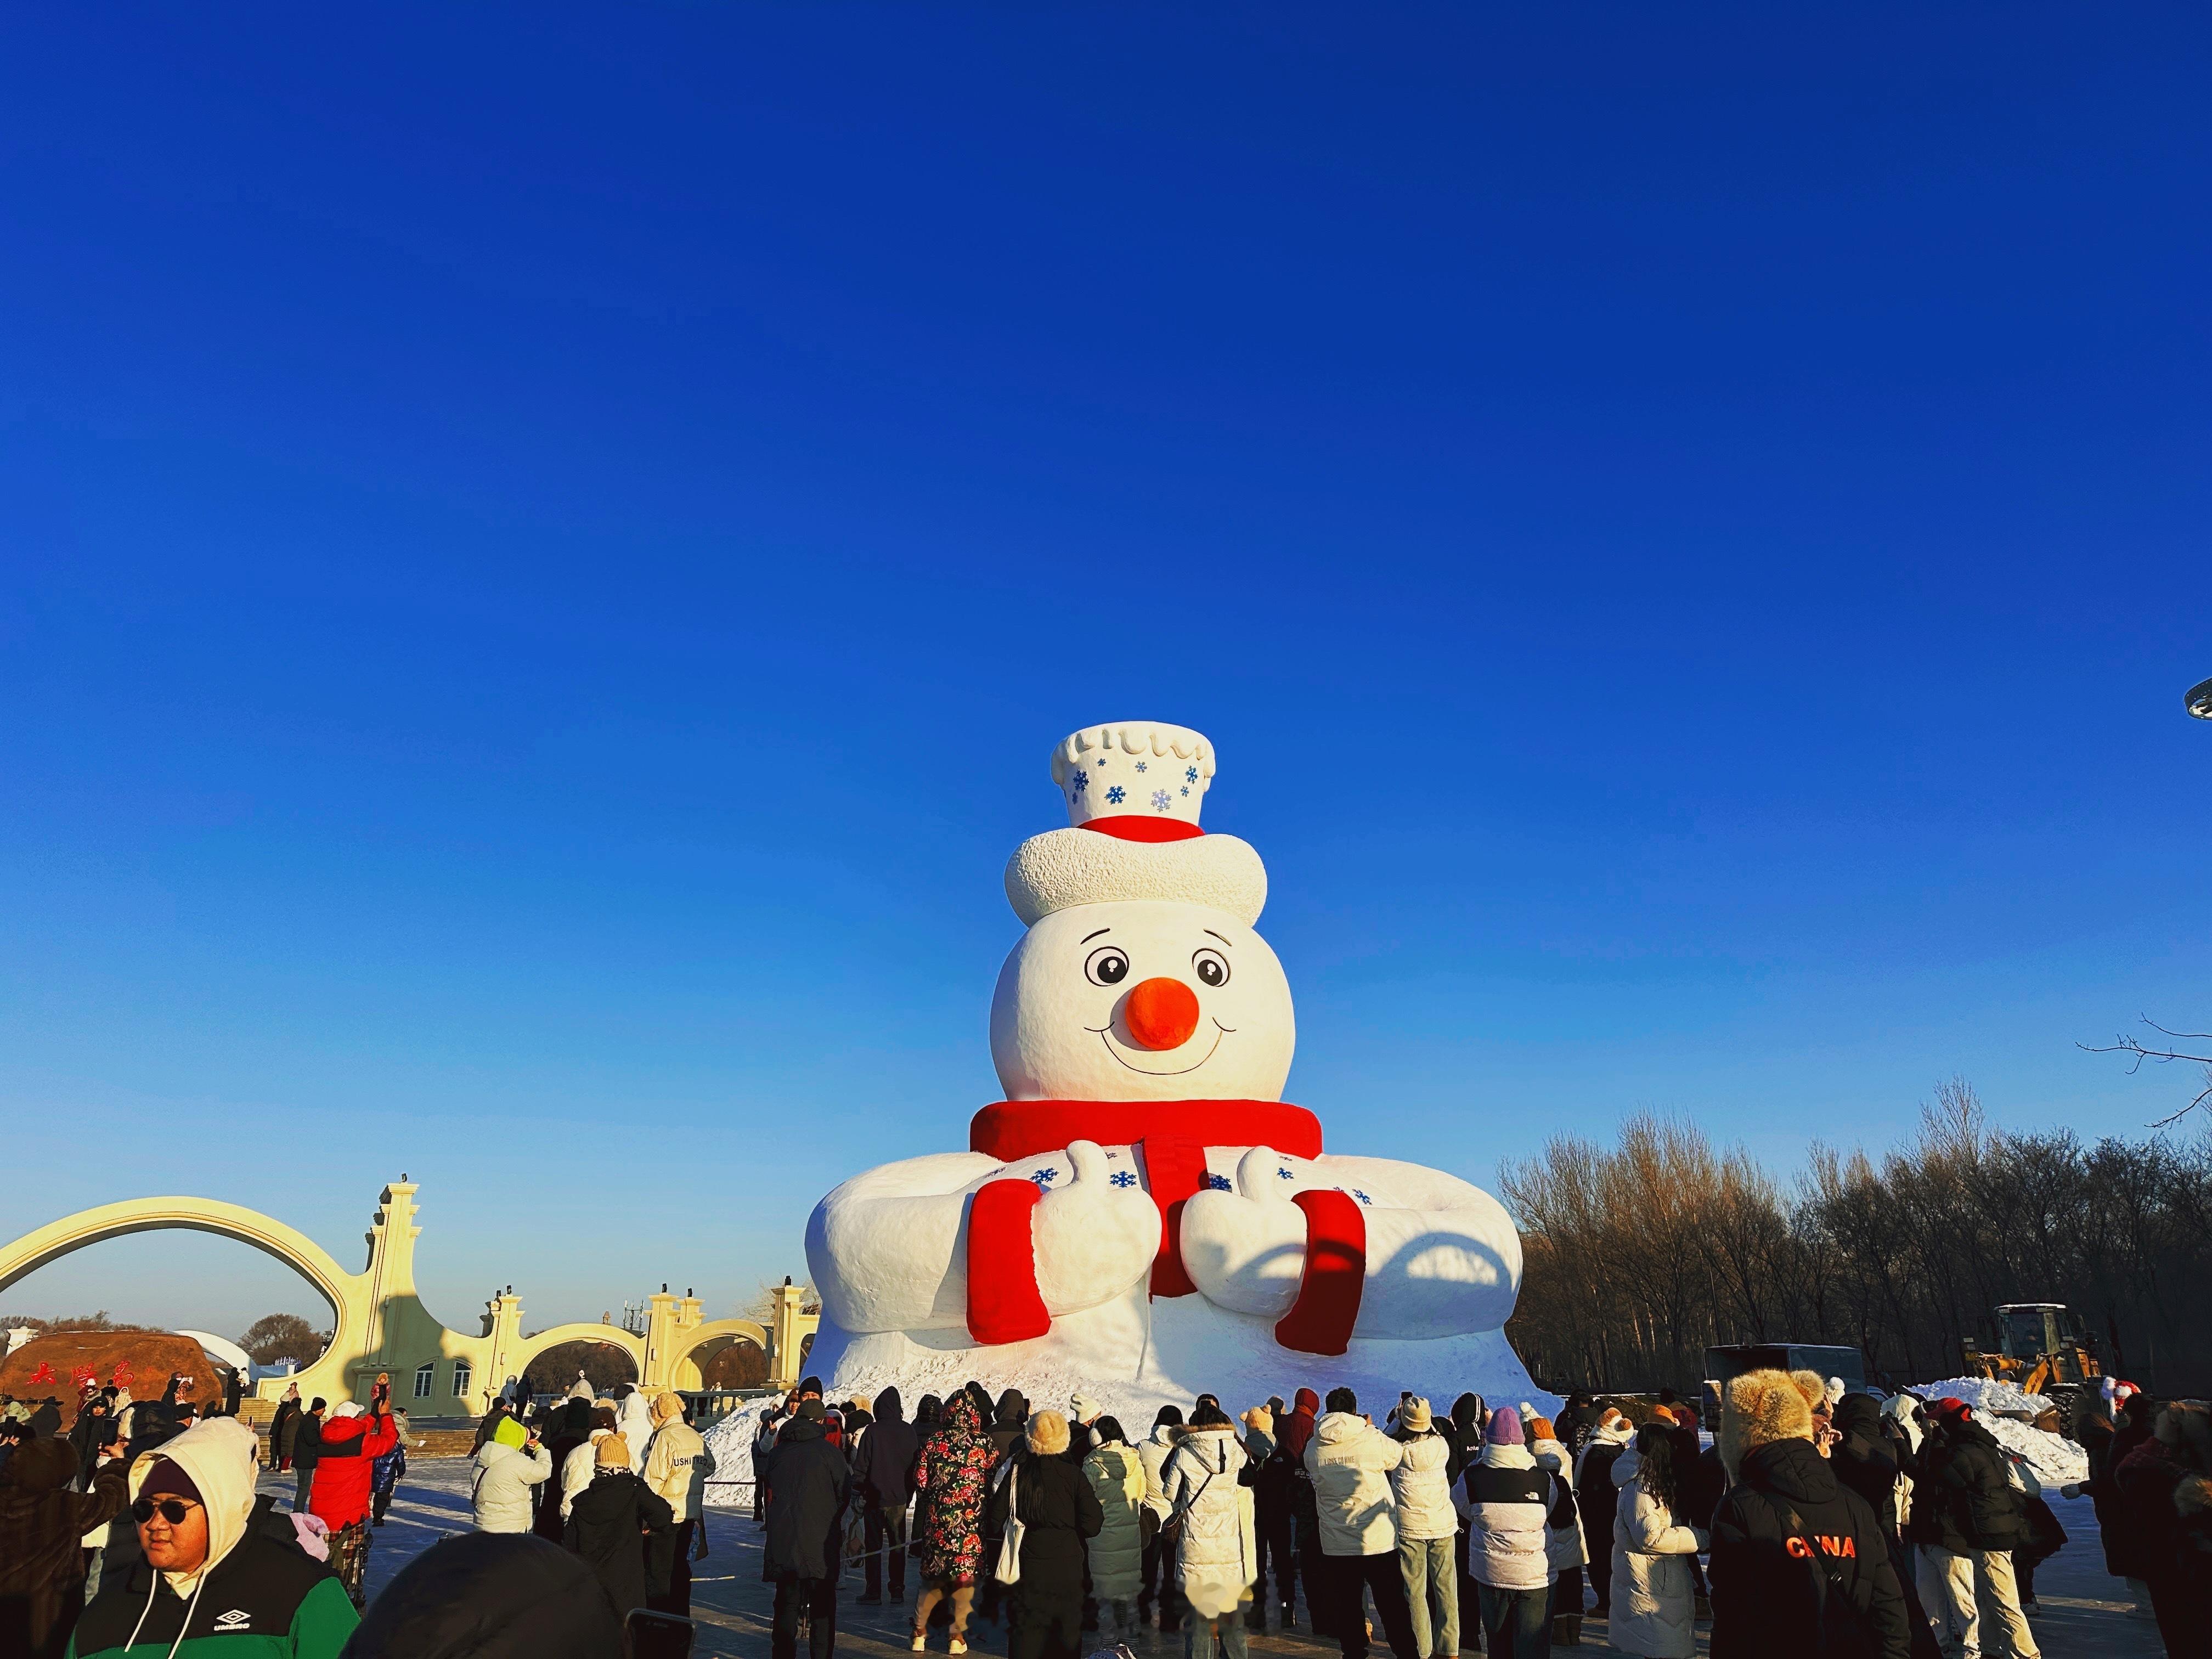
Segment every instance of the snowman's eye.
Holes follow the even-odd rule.
[[[1125,953],[1116,947],[1103,946],[1092,951],[1085,961],[1085,975],[1094,983],[1104,986],[1118,984],[1126,978],[1129,971],[1129,962]]]
[[[1195,952],[1193,958],[1194,969],[1201,981],[1210,987],[1219,987],[1228,981],[1231,971],[1226,958],[1219,952],[1207,946]]]

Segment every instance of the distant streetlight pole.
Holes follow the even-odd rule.
[[[2212,679],[2208,679],[2192,687],[2187,693],[2185,699],[2185,710],[2191,716],[2203,720],[2212,720]]]

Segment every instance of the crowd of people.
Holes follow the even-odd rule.
[[[1765,1370],[1732,1380],[1711,1435],[1688,1401],[1608,1402],[1574,1395],[1555,1416],[1465,1394],[1445,1413],[1405,1393],[1376,1421],[1348,1389],[1271,1399],[1234,1415],[1212,1395],[1162,1408],[1138,1437],[1080,1392],[1058,1410],[971,1384],[906,1411],[898,1390],[831,1406],[811,1378],[760,1417],[752,1457],[774,1659],[835,1653],[840,1581],[857,1568],[862,1605],[911,1605],[909,1648],[964,1655],[979,1626],[1001,1627],[1007,1659],[1069,1659],[1145,1628],[1181,1632],[1186,1659],[1243,1659],[1249,1632],[1307,1626],[1353,1659],[1378,1640],[1397,1659],[1520,1658],[1580,1644],[1584,1618],[1604,1618],[1609,1649],[1649,1659],[1692,1659],[1705,1620],[1714,1659],[1771,1655],[2035,1657],[2033,1568],[2063,1538],[2046,1504],[1966,1401],[1848,1393],[1810,1373]],[[302,1471],[289,1511],[258,1492],[262,1441],[223,1408],[89,1389],[65,1427],[58,1401],[0,1401],[0,1653],[38,1659],[218,1659],[229,1638],[252,1632],[288,1659],[623,1653],[625,1620],[684,1618],[714,1459],[677,1395],[621,1386],[600,1398],[581,1382],[570,1395],[532,1405],[498,1401],[478,1425],[469,1474],[474,1531],[418,1555],[362,1613],[368,1548],[404,1465],[404,1423],[380,1381],[366,1407],[287,1397],[266,1435],[269,1469]],[[2154,1402],[2123,1385],[2089,1402],[2079,1425],[2107,1564],[2154,1616],[2170,1656],[2212,1654],[2212,1412],[2197,1401]]]
[[[498,1595],[498,1582],[537,1583],[536,1601],[565,1607],[562,1642],[599,1631],[610,1656],[622,1647],[622,1616],[632,1609],[688,1613],[691,1557],[713,1460],[673,1392],[647,1398],[626,1384],[602,1401],[586,1388],[529,1410],[498,1400],[479,1425],[471,1464],[472,1537],[513,1543],[447,1540],[401,1572],[363,1623],[370,1545],[405,1468],[406,1419],[380,1378],[367,1404],[306,1400],[289,1388],[262,1437],[225,1407],[179,1400],[175,1377],[159,1401],[137,1401],[117,1385],[84,1388],[65,1429],[60,1400],[0,1401],[0,1655],[8,1659],[120,1659],[151,1650],[173,1659],[218,1659],[229,1638],[252,1634],[289,1659],[436,1659],[426,1627],[443,1624],[476,1653],[482,1627],[447,1604],[453,1595],[471,1609]],[[264,1466],[296,1477],[289,1509],[257,1490]],[[534,1627],[534,1617],[511,1623],[502,1641]],[[469,1587],[463,1595],[453,1576],[458,1556]]]
[[[1138,1439],[1080,1393],[1058,1410],[978,1385],[919,1401],[910,1424],[897,1390],[832,1407],[811,1378],[761,1419],[754,1447],[757,1514],[767,1533],[763,1574],[775,1587],[771,1659],[794,1659],[803,1631],[813,1659],[835,1652],[838,1578],[857,1556],[865,1605],[905,1601],[909,1558],[915,1582],[909,1646],[924,1653],[940,1623],[950,1655],[965,1655],[975,1625],[1002,1625],[1008,1659],[1067,1659],[1142,1627],[1182,1632],[1186,1659],[1243,1659],[1249,1632],[1298,1628],[1300,1591],[1313,1633],[1364,1659],[1377,1631],[1395,1659],[1454,1659],[1463,1650],[1519,1659],[1580,1644],[1585,1617],[1604,1618],[1609,1649],[1649,1659],[1692,1659],[1702,1619],[1716,1659],[1790,1653],[1895,1659],[2035,1659],[2033,1568],[2064,1540],[2039,1486],[1960,1400],[1854,1394],[1812,1373],[1763,1370],[1731,1381],[1713,1434],[1685,1401],[1623,1407],[1576,1394],[1555,1417],[1464,1394],[1444,1415],[1403,1394],[1378,1424],[1348,1389],[1272,1399],[1233,1418],[1212,1395],[1163,1408]],[[2172,1656],[2206,1654],[2212,1632],[2212,1418],[2200,1402],[2175,1401],[2156,1413],[2138,1395],[2115,1421],[2093,1404],[2084,1437],[2108,1559],[2140,1589]]]

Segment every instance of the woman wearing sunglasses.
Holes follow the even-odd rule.
[[[234,1419],[218,1418],[198,1425],[134,1461],[130,1474],[131,1518],[137,1528],[143,1559],[106,1580],[77,1626],[70,1659],[138,1659],[151,1653],[165,1659],[215,1659],[245,1650],[239,1638],[254,1638],[252,1651],[275,1659],[336,1659],[358,1618],[338,1575],[301,1549],[293,1520],[254,1492],[258,1450],[252,1432]]]

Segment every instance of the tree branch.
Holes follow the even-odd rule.
[[[2163,1064],[2179,1060],[2206,1066],[2207,1086],[2177,1111],[2148,1126],[2155,1129],[2169,1127],[2212,1100],[2212,1054],[2188,1053],[2172,1048],[2149,1047],[2127,1034],[2118,1034],[2113,1045],[2076,1044],[2087,1053],[2121,1053],[2131,1057],[2126,1073],[2133,1077],[2146,1060]],[[2197,1033],[2171,1030],[2144,1015],[2140,1017],[2142,1023],[2166,1037],[2184,1042],[2212,1041],[2212,1033]]]

